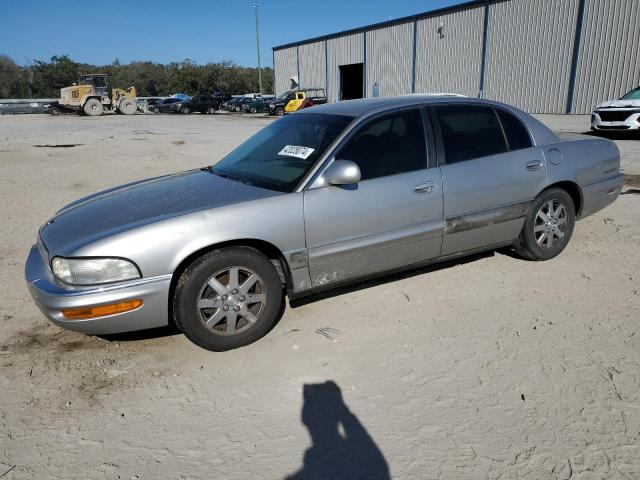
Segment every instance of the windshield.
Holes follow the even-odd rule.
[[[282,94],[282,95],[277,98],[280,100],[285,100],[293,95],[294,92],[292,91],[288,91]]]
[[[630,91],[624,95],[621,99],[622,100],[640,100],[640,87],[639,87]]]
[[[290,115],[274,122],[257,133],[212,168],[214,174],[259,187],[284,192],[292,192],[304,176],[337,137],[354,118],[346,116],[312,113]]]

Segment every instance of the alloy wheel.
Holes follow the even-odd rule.
[[[567,211],[564,205],[557,200],[551,199],[544,203],[537,212],[534,225],[534,234],[537,244],[541,247],[551,249],[555,247],[564,238],[567,225]]]
[[[200,290],[198,297],[197,310],[201,321],[208,330],[217,335],[235,335],[248,329],[257,322],[265,307],[267,299],[265,285],[261,277],[249,268],[241,266],[232,266],[219,271],[209,278]]]

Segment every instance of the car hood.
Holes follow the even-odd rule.
[[[609,100],[611,101],[606,101],[599,104],[595,109],[606,108],[633,108],[640,107],[640,100]]]
[[[51,255],[72,255],[74,250],[111,235],[148,224],[186,214],[210,209],[226,205],[278,195],[283,193],[255,187],[220,177],[205,169],[189,171],[128,184],[83,198],[64,207],[46,224],[40,229],[40,237]]]

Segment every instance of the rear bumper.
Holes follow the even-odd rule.
[[[582,188],[583,198],[583,205],[580,218],[588,216],[606,207],[615,201],[619,195],[623,186],[624,178],[623,173],[618,173],[617,175],[606,180],[586,186]]]
[[[29,290],[35,302],[43,313],[55,324],[66,329],[92,334],[111,334],[160,327],[168,324],[168,298],[171,279],[171,275],[145,278],[98,287],[79,288],[63,287],[57,282],[43,259],[37,246],[33,246],[28,257],[25,267],[25,276]],[[71,308],[86,307],[116,303],[140,298],[144,302],[141,307],[133,311],[84,320],[69,320],[62,315],[61,310]]]

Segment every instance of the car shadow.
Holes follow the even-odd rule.
[[[373,277],[365,280],[354,280],[354,283],[350,283],[291,300],[289,303],[292,308],[295,308],[326,299],[342,295],[351,293],[392,282],[462,265],[493,256],[498,252],[511,257],[521,259],[509,246],[501,249],[482,252],[463,257],[401,271]]]
[[[301,416],[302,422],[308,430],[313,444],[304,452],[302,468],[285,478],[287,480],[307,480],[312,479],[387,480],[391,478],[388,465],[380,449],[356,416],[352,413],[344,402],[341,390],[335,382],[327,381],[323,383],[303,385],[303,404]]]
[[[136,341],[159,338],[177,335],[181,335],[182,333],[175,323],[171,322],[167,326],[144,330],[104,335],[95,335],[98,337],[110,342],[123,342]]]

